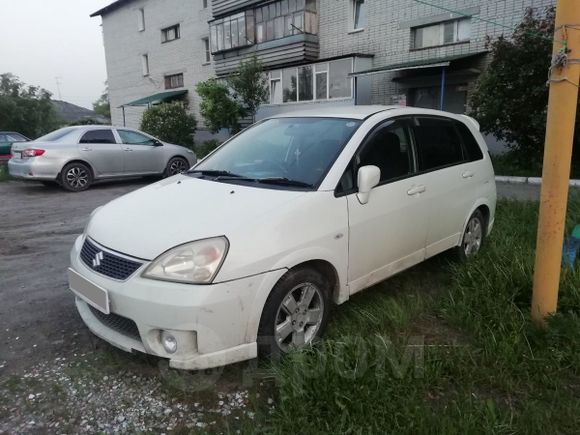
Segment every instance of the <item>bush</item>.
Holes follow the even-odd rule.
[[[140,126],[141,130],[169,143],[178,144],[183,146],[192,147],[193,143],[193,135],[195,134],[197,123],[194,116],[188,113],[185,105],[181,102],[172,102],[168,103],[164,103],[150,107],[144,112]]]
[[[200,106],[200,111],[204,119],[209,130],[215,133],[224,128],[229,129],[234,133],[238,132],[240,128],[239,120],[244,114],[243,108],[233,97],[228,87],[220,83],[215,79],[208,79],[208,80],[197,83],[196,90],[201,99]]]
[[[216,139],[212,139],[202,142],[202,143],[195,146],[195,152],[198,159],[202,159],[210,153],[219,146],[222,142]]]

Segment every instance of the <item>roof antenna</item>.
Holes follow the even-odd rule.
[[[61,92],[61,88],[60,87],[61,83],[60,81],[61,77],[60,76],[56,76],[58,77],[55,77],[56,86],[57,86],[58,99],[61,100],[62,100]]]

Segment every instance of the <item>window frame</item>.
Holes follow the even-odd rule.
[[[465,17],[466,16],[458,18],[419,26],[411,27],[411,36],[410,40],[411,44],[411,50],[420,50],[458,44],[469,43],[471,39],[471,28],[472,20],[471,16]],[[416,38],[417,30],[420,30],[428,28],[434,28],[438,27],[439,39],[438,44],[432,45],[423,45],[419,47],[416,44]],[[469,36],[465,39],[459,39],[459,25],[460,21],[469,22],[470,29]],[[449,42],[445,42],[445,26],[453,22],[453,41]]]
[[[161,29],[161,43],[163,44],[171,42],[177,40],[181,39],[180,24],[181,23],[178,23]],[[174,38],[169,39],[169,32],[172,32],[170,31],[174,31],[173,36],[174,34]]]
[[[145,31],[146,27],[145,16],[144,9],[143,7],[138,9],[137,10],[138,16],[137,14],[138,20],[138,31],[141,32]]]
[[[178,89],[184,87],[184,75],[181,71],[181,73],[170,74],[164,75],[164,87],[166,90],[171,89]],[[167,87],[168,79],[171,86],[171,82],[174,77],[178,77],[181,76],[181,84],[177,86],[173,86]],[[175,79],[179,82],[179,78]]]
[[[412,158],[411,162],[413,167],[411,173],[406,175],[379,182],[376,187],[389,184],[414,177],[420,174],[418,170],[418,155],[415,142],[413,137],[411,128],[413,120],[413,115],[400,115],[402,116],[391,117],[379,121],[370,129],[362,140],[353,154],[343,173],[338,181],[334,191],[334,197],[339,197],[346,196],[354,193],[358,193],[358,181],[357,179],[358,169],[360,169],[358,161],[365,146],[374,135],[376,131],[384,126],[388,123],[402,122],[404,124],[408,141],[411,150]],[[353,185],[352,189],[340,190],[340,186],[342,179],[347,171],[352,171]]]
[[[206,65],[211,63],[211,50],[210,39],[209,36],[205,37],[201,38],[204,50],[205,56],[205,61],[201,64]]]
[[[78,144],[118,144],[118,141],[112,128],[102,128],[98,129],[92,128],[94,129],[88,129],[80,136],[78,140]],[[88,134],[95,132],[109,132],[113,140],[113,142],[83,142],[83,138]]]
[[[116,132],[120,141],[119,143],[123,145],[124,145],[147,146],[152,147],[156,146],[156,142],[160,142],[158,140],[143,133],[126,128],[116,128]],[[128,132],[130,133],[139,135],[144,137],[149,139],[147,140],[151,142],[152,143],[125,143],[122,136],[122,132]]]
[[[367,8],[369,4],[364,1],[366,0],[351,0],[351,26],[350,32],[356,32],[363,31],[368,25],[368,9],[365,9],[366,16],[364,15],[365,22],[363,26],[357,26],[357,6],[360,2],[362,7]],[[360,15],[359,18],[360,21]]]
[[[150,70],[148,53],[143,53],[145,54],[141,54],[142,77],[146,77],[150,75]]]
[[[460,165],[470,162],[461,136],[456,127],[455,122],[459,122],[457,119],[435,115],[426,115],[419,114],[415,115],[412,115],[412,122],[410,130],[413,143],[416,150],[416,161],[417,175],[425,174]],[[441,121],[449,122],[459,140],[462,157],[462,161],[447,164],[423,170],[420,169],[419,152],[420,152],[418,143],[416,139],[414,130],[413,128],[419,118],[435,119]]]

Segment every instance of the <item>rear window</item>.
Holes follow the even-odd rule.
[[[75,129],[70,127],[66,127],[54,131],[44,136],[38,138],[36,141],[41,142],[50,142],[63,140],[67,136],[75,131]]]
[[[481,149],[473,135],[470,131],[466,125],[461,122],[457,122],[456,126],[462,141],[465,150],[467,155],[466,156],[469,161],[474,161],[483,159],[483,154]]]
[[[97,130],[91,130],[85,133],[80,139],[79,143],[87,143],[96,144],[100,143],[111,144],[117,143],[111,130],[103,129],[99,129]]]
[[[432,118],[415,118],[413,130],[417,146],[419,165],[419,171],[426,171],[442,167],[458,164],[464,161],[464,158],[460,139],[452,121],[444,119]]]

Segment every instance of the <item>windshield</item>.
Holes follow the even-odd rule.
[[[360,125],[362,121],[338,118],[305,117],[303,118],[281,118],[267,120],[254,126],[235,137],[213,154],[202,161],[191,171],[215,175],[217,180],[267,182],[306,187],[316,187],[322,180],[349,139]]]
[[[49,142],[58,141],[65,137],[67,135],[75,131],[75,129],[70,127],[66,127],[54,131],[36,139],[36,141],[41,142]]]

